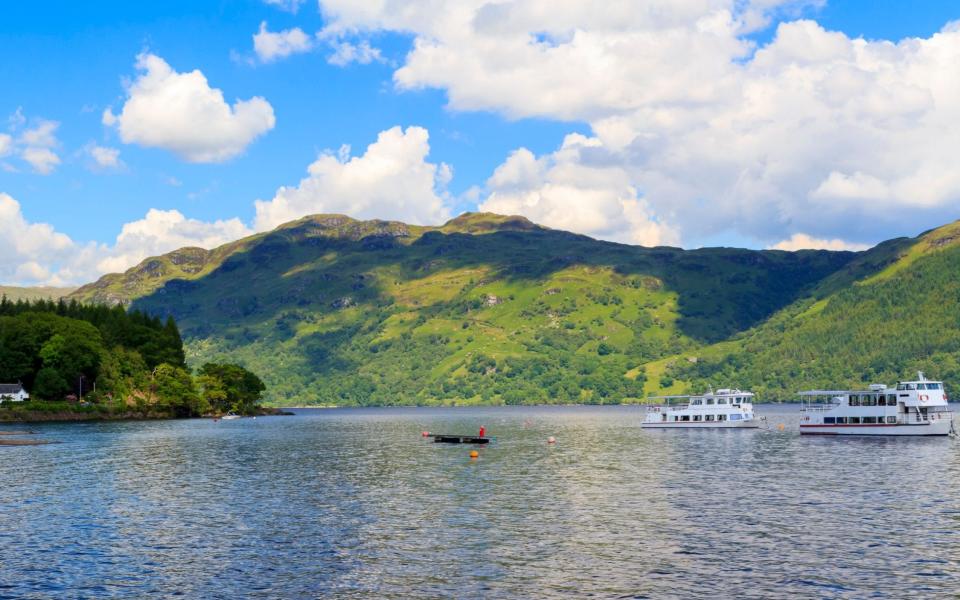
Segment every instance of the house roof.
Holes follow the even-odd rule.
[[[0,394],[17,394],[23,389],[21,384],[0,384]]]

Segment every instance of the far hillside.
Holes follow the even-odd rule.
[[[861,256],[852,252],[650,248],[611,243],[539,226],[523,218],[486,214],[466,214],[438,227],[424,227],[384,221],[357,221],[341,215],[317,215],[211,250],[187,248],[148,260],[122,274],[109,275],[76,291],[72,297],[86,301],[127,304],[156,316],[174,316],[181,327],[190,364],[225,360],[240,363],[261,375],[268,386],[267,399],[278,404],[360,405],[587,402],[606,403],[639,401],[649,392],[647,364],[681,352],[694,352],[752,329],[854,266]]]
[[[67,297],[78,288],[72,287],[26,287],[4,286],[0,285],[0,298],[5,296],[8,300],[13,301],[22,300],[26,301],[43,300],[57,300]]]
[[[895,240],[869,251],[807,295],[746,332],[733,336],[732,340],[662,360],[652,366],[666,374],[655,383],[656,387],[670,385],[699,390],[708,385],[734,384],[758,391],[769,399],[790,399],[795,391],[806,388],[862,387],[871,383],[890,383],[915,376],[918,369],[945,382],[956,397],[960,382],[960,221],[909,240]]]

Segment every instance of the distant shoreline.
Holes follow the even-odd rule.
[[[22,411],[15,407],[0,409],[0,423],[47,423],[135,421],[214,419],[223,415],[206,415],[195,417],[178,417],[167,414],[147,411],[130,411],[88,410],[82,411],[56,410],[48,411],[32,410]],[[274,407],[260,407],[256,413],[248,416],[280,416],[291,415],[284,408]]]

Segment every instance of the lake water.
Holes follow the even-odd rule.
[[[63,442],[57,445],[0,448],[0,598],[143,597],[179,595],[190,598],[356,598],[743,597],[952,597],[960,588],[960,443],[950,438],[831,438],[798,436],[795,406],[761,406],[773,430],[641,431],[642,409],[634,407],[300,410],[296,416],[214,422],[207,420],[30,426],[42,437]],[[468,447],[433,444],[420,438],[420,431],[474,433],[481,423],[498,439],[471,461]]]

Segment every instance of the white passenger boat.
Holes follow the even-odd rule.
[[[867,390],[832,391],[828,390],[812,390],[799,393],[802,399],[800,430],[801,434],[839,435],[878,435],[941,436],[950,434],[953,430],[953,416],[948,405],[948,399],[942,382],[927,380],[920,371],[917,380],[899,382],[893,390],[884,385],[870,385]]]
[[[720,389],[715,393],[711,391],[701,395],[651,397],[650,400],[666,400],[663,404],[649,406],[644,420],[641,424],[641,428],[659,428],[663,429],[684,428],[759,428],[759,420],[754,416],[752,400],[755,394],[734,389]]]

